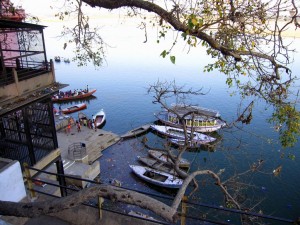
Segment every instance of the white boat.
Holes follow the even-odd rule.
[[[143,166],[135,165],[129,165],[132,170],[137,176],[146,181],[152,184],[163,187],[170,188],[179,188],[182,186],[183,180],[177,176],[164,172],[158,170]]]
[[[173,126],[179,128],[183,128],[183,122],[189,130],[193,128],[195,132],[213,132],[218,130],[226,125],[226,123],[217,117],[220,117],[220,113],[218,111],[199,107],[195,106],[173,105],[170,109],[170,111],[164,110],[154,115],[158,118],[158,120],[165,124],[169,126]],[[183,121],[180,121],[179,117],[183,117]],[[173,113],[176,112],[177,114]],[[177,113],[179,116],[178,118]]]
[[[167,152],[160,151],[154,150],[148,150],[148,154],[152,157],[159,161],[164,163],[168,165],[173,165],[172,162],[171,158],[169,157]],[[190,167],[190,163],[187,159],[181,158],[179,162],[179,167],[182,168],[188,168]]]
[[[169,142],[177,146],[183,146],[187,145],[185,146],[190,149],[193,148],[193,149],[200,148],[202,144],[199,143],[195,141],[188,141],[187,144],[186,144],[184,139],[181,139],[171,138],[167,140],[169,141]]]
[[[95,126],[99,128],[100,127],[102,126],[100,125],[103,125],[106,119],[106,115],[103,109],[100,110],[100,111],[93,116],[93,120],[95,121]]]
[[[81,103],[81,104],[74,105],[63,109],[61,111],[63,112],[61,113],[68,114],[78,111],[82,110],[88,107],[87,106],[85,103]]]
[[[159,133],[167,136],[172,138],[179,139],[185,139],[184,130],[180,128],[171,127],[171,126],[152,125],[151,124],[151,128]],[[204,144],[215,141],[217,139],[208,135],[197,132],[192,132],[189,130],[187,130],[187,137],[189,141],[191,141],[196,142],[200,144]]]
[[[133,129],[122,135],[121,134],[121,138],[128,138],[135,137],[144,133],[150,128],[150,124],[145,124],[147,125],[143,125],[139,127]]]

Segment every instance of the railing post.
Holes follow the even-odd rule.
[[[101,210],[102,206],[102,203],[103,205],[104,199],[100,196],[98,196],[98,202],[99,216],[100,221],[102,218],[102,208]]]
[[[28,164],[25,161],[23,164],[25,175],[25,176],[27,183],[28,188],[30,195],[30,197],[32,200],[36,198],[36,194],[34,190],[33,189],[33,185],[30,172]]]
[[[187,197],[188,196],[183,196],[182,201],[182,206],[181,221],[181,225],[185,225],[186,224],[186,220],[187,206],[186,201],[188,200]]]
[[[20,90],[19,83],[18,73],[17,72],[15,68],[12,68],[12,73],[14,78],[15,84],[17,90],[17,94],[18,96],[22,94]]]
[[[61,197],[63,197],[67,196],[67,191],[65,187],[66,187],[66,183],[64,175],[64,172],[63,163],[61,159],[59,159],[56,161],[57,173],[61,175],[57,175],[57,179],[59,183],[60,187]]]

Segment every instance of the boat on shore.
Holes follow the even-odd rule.
[[[106,119],[106,115],[103,109],[100,110],[100,111],[93,116],[93,119],[96,127],[99,128],[103,125]]]
[[[82,112],[78,112],[78,121],[84,125],[85,126],[89,125],[88,124],[88,121],[89,119],[86,114]]]
[[[96,92],[96,89],[91,89],[93,90],[86,91],[82,91],[74,93],[68,92],[62,92],[58,94],[53,96],[52,99],[53,102],[58,102],[69,101],[83,99],[88,97],[92,95]]]
[[[130,138],[138,136],[148,131],[146,130],[149,130],[150,126],[150,125],[151,124],[145,124],[147,125],[143,125],[139,127],[133,129],[125,133],[126,134],[121,135],[121,138]]]
[[[169,126],[155,125],[151,125],[151,128],[161,134],[172,138],[185,140],[185,133],[183,129]],[[200,144],[204,144],[215,141],[217,139],[208,135],[197,132],[192,132],[189,130],[187,130],[186,133],[187,133],[187,137],[189,141],[196,142]]]
[[[181,187],[183,183],[183,179],[182,179],[177,176],[164,172],[151,168],[145,166],[133,165],[129,165],[133,172],[135,174],[140,178],[152,184],[163,187],[168,188],[173,188],[177,189]]]
[[[183,128],[183,123],[186,125],[187,129],[192,129],[197,132],[212,132],[216,131],[220,129],[226,125],[226,123],[220,119],[219,120],[220,114],[218,111],[195,106],[173,105],[170,109],[170,111],[164,110],[157,113],[155,115],[161,123],[178,128]],[[181,117],[184,120],[180,120]]]
[[[150,149],[149,151],[148,149],[148,154],[155,159],[168,165],[173,165],[171,158],[169,157],[167,152],[166,152],[155,150]],[[188,168],[190,167],[190,163],[187,159],[181,158],[179,162],[179,167],[182,168]]]
[[[63,112],[61,113],[68,114],[78,111],[82,110],[88,107],[87,106],[85,103],[81,103],[81,104],[74,105],[63,109],[61,111]]]

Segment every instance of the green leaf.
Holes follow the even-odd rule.
[[[166,50],[165,50],[159,55],[162,56],[164,58],[165,58],[167,54],[168,54]]]
[[[170,59],[173,64],[175,64],[175,56],[170,56]]]

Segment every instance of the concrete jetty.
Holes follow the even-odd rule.
[[[78,133],[76,125],[72,126],[69,132],[65,129],[57,130],[57,135],[58,143],[61,153],[62,158],[68,158],[68,148],[71,144],[80,142],[85,144],[87,152],[88,158],[88,164],[92,164],[101,157],[103,150],[116,143],[120,140],[119,136],[111,132],[100,129],[90,129],[85,126],[81,126],[81,131]]]
[[[70,130],[66,125],[69,123],[64,123],[64,120],[60,121],[66,126],[59,126],[60,128],[57,132],[58,147],[57,154],[60,154],[63,161],[64,173],[67,175],[79,178],[87,179],[92,180],[99,176],[100,172],[100,164],[99,159],[102,155],[102,151],[121,140],[119,136],[111,132],[100,129],[91,129],[86,126],[81,126],[80,132],[74,122],[72,121]],[[74,158],[75,155],[69,154],[69,147],[75,143],[85,147],[84,154],[79,157]],[[53,186],[46,185],[46,186],[36,188],[41,188],[49,193],[60,196],[60,192],[58,188]],[[87,185],[87,182],[73,179],[66,179],[67,184],[71,184],[83,188]],[[50,182],[56,182],[56,177],[52,175],[45,174],[41,173],[38,177],[42,180]],[[56,167],[53,163],[53,165],[48,166],[47,171],[51,172],[56,173]],[[74,121],[73,119],[68,117],[68,121],[70,119]]]

